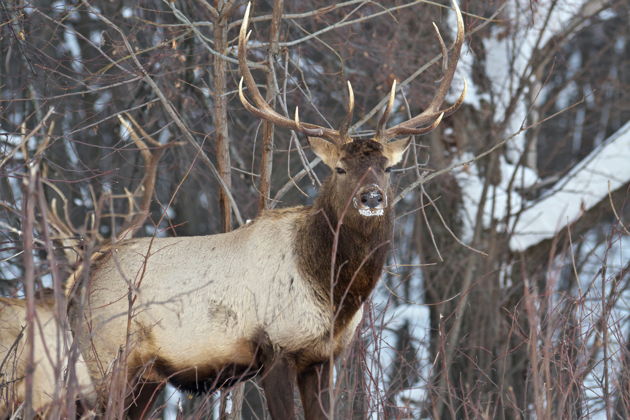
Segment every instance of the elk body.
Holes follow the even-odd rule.
[[[93,262],[83,297],[70,306],[70,316],[79,327],[73,328],[94,379],[104,384],[118,366],[124,370],[128,382],[143,381],[142,393],[133,397],[139,413],[146,409],[144,397],[166,381],[190,392],[210,391],[260,374],[273,419],[293,419],[292,383],[297,379],[306,419],[326,418],[329,361],[347,347],[362,316],[362,306],[379,279],[393,235],[393,210],[388,203],[391,199],[388,170],[400,161],[410,140],[388,141],[399,135],[420,134],[435,128],[443,116],[453,112],[463,100],[463,96],[450,108],[440,109],[454,73],[463,38],[463,23],[456,3],[458,35],[450,56],[450,62],[433,101],[422,114],[386,130],[385,124],[393,103],[395,86],[373,139],[352,139],[347,133],[352,116],[352,90],[349,85],[348,113],[339,131],[298,121],[297,110],[294,120],[278,114],[264,101],[245,62],[249,5],[239,36],[239,63],[243,78],[239,87],[241,101],[249,111],[276,124],[308,135],[311,148],[333,172],[321,188],[313,205],[267,211],[252,222],[230,233],[197,237],[135,239],[115,244]],[[255,104],[250,103],[243,92],[243,80]]]
[[[52,298],[45,298],[37,301],[35,309],[36,317],[34,324],[33,365],[32,407],[35,412],[45,417],[46,410],[53,401],[55,389],[58,393],[56,401],[64,401],[67,384],[65,380],[69,355],[61,341],[71,342],[71,336],[69,331],[60,332],[55,318]],[[25,378],[28,367],[28,356],[29,347],[26,342],[26,301],[18,299],[0,298],[0,419],[6,418],[25,400],[26,390]],[[89,405],[95,397],[93,384],[84,361],[80,355],[74,366],[78,387],[78,397]]]

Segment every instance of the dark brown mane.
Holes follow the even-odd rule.
[[[312,279],[319,293],[328,305],[331,301],[330,294],[332,251],[336,240],[335,233],[341,220],[337,245],[333,294],[332,300],[336,314],[334,329],[335,333],[339,333],[369,296],[380,276],[390,246],[393,233],[393,208],[386,208],[383,216],[366,217],[359,215],[347,197],[335,197],[332,176],[321,187],[319,195],[310,211],[297,228],[295,248],[299,263],[306,277]],[[356,163],[367,166],[381,156],[382,146],[374,141],[354,141],[343,147],[355,157],[359,156]]]

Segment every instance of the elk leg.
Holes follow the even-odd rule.
[[[330,373],[330,361],[319,364],[311,365],[298,374],[298,383],[305,416],[305,420],[327,420],[330,403],[328,389]]]
[[[152,406],[164,383],[144,381],[140,381],[132,391],[131,399],[130,397],[127,402],[127,417],[130,419],[143,419],[148,417],[151,413]]]
[[[291,359],[275,350],[267,334],[261,331],[255,340],[257,360],[258,365],[263,367],[263,372],[260,382],[263,388],[271,418],[275,420],[295,420],[293,392],[295,379],[295,365]]]
[[[277,420],[282,420],[284,419],[291,420],[295,419],[293,391],[294,375],[295,370],[292,362],[286,357],[280,356],[275,359],[270,368],[266,369],[262,377],[261,382],[267,402],[267,405],[272,419]]]

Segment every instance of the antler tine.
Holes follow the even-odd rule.
[[[389,118],[390,113],[394,103],[397,83],[396,79],[394,79],[390,92],[390,96],[388,102],[384,111],[382,115],[377,124],[376,134],[375,138],[379,141],[387,141],[387,139],[383,137],[383,131]]]
[[[339,132],[340,142],[346,142],[348,138],[347,135],[350,124],[352,123],[354,107],[354,93],[350,81],[347,81],[348,95],[348,99],[347,112],[345,117],[340,127]]]
[[[464,85],[461,93],[457,100],[457,101],[447,108],[441,110],[442,113],[444,113],[444,116],[448,116],[452,114],[461,106],[464,101],[467,91],[467,83],[465,79],[464,81]]]
[[[401,134],[413,134],[415,130],[425,134],[430,127],[437,127],[436,121],[442,120],[440,115],[447,116],[454,112],[463,102],[468,87],[465,83],[462,93],[456,102],[451,106],[445,109],[440,108],[449,89],[453,79],[459,58],[464,39],[464,27],[462,15],[456,0],[451,0],[456,15],[457,25],[457,34],[449,56],[442,38],[436,26],[435,26],[442,53],[444,58],[443,63],[446,67],[441,81],[436,93],[427,108],[420,114],[408,120],[386,130],[385,129],[380,138],[382,142]],[[423,128],[415,128],[431,121],[431,125]]]
[[[279,114],[277,116],[292,123],[287,125],[287,123],[278,121],[277,118],[267,112],[256,107],[249,102],[245,96],[243,90],[243,83],[244,79],[242,76],[239,82],[239,97],[244,107],[251,113],[262,119],[271,121],[271,122],[303,133],[310,136],[325,136],[324,131],[320,128],[310,128],[311,124],[302,124],[284,117]]]
[[[433,122],[433,123],[428,126],[419,128],[403,127],[399,127],[397,134],[400,135],[422,135],[434,130],[441,122],[446,113],[441,112],[438,116]]]
[[[260,118],[271,122],[276,125],[291,129],[305,134],[311,136],[323,137],[337,143],[339,136],[339,131],[308,123],[299,123],[276,112],[265,100],[259,90],[247,64],[247,41],[249,36],[247,31],[251,6],[251,2],[249,2],[246,8],[239,34],[238,49],[238,55],[239,67],[242,77],[239,83],[239,97],[244,107],[250,112]],[[248,101],[243,92],[243,82],[244,82],[252,97],[255,106]]]
[[[437,26],[434,21],[432,24],[439,42],[442,55],[442,71],[445,72],[448,70],[448,51],[446,47],[445,43]]]
[[[129,201],[129,212],[124,223],[119,232],[117,239],[121,239],[126,236],[132,236],[144,223],[149,214],[153,194],[155,189],[158,165],[160,160],[167,145],[163,145],[148,134],[130,114],[125,113],[125,117],[128,118],[145,139],[154,146],[151,150],[146,143],[126,120],[119,115],[118,118],[121,123],[128,131],[132,140],[138,148],[145,163],[145,171],[140,183],[133,192],[128,192],[127,196]],[[135,202],[134,197],[140,193],[142,191],[140,202],[138,206],[138,213],[134,215]]]

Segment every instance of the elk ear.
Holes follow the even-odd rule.
[[[338,147],[334,144],[324,139],[317,137],[308,137],[308,141],[313,151],[328,167],[333,168],[336,166],[339,159],[339,152]]]
[[[405,151],[406,151],[410,144],[411,136],[403,139],[398,140],[385,144],[383,153],[388,160],[388,166],[393,166],[400,162],[402,158]]]

